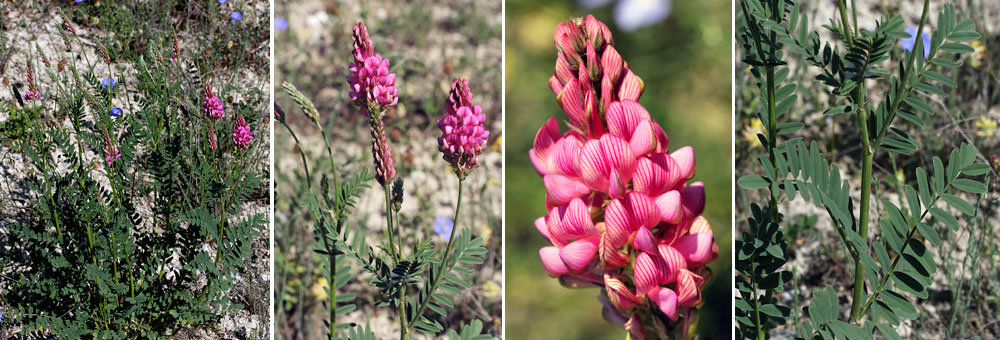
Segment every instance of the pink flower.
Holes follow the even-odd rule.
[[[437,122],[442,134],[438,139],[439,149],[443,154],[443,158],[451,164],[456,174],[463,178],[478,166],[478,157],[487,143],[490,132],[484,128],[485,118],[480,105],[471,105],[472,94],[468,86],[468,80],[455,78],[446,106],[445,116]]]
[[[30,90],[25,92],[24,98],[28,100],[44,100],[44,96],[42,95],[40,91],[32,91]]]
[[[348,66],[351,73],[347,78],[351,90],[349,94],[352,100],[361,108],[360,115],[367,116],[371,110],[376,112],[378,116],[386,106],[395,106],[398,101],[398,91],[395,85],[396,73],[389,73],[389,60],[374,52],[373,44],[369,38],[367,30],[364,24],[360,22],[354,26],[353,37],[354,41],[352,53],[355,61]]]
[[[225,117],[225,114],[221,100],[215,96],[210,85],[206,84],[204,88],[203,109],[203,113],[210,118],[215,119],[219,119]]]
[[[700,182],[687,183],[695,174],[694,149],[686,146],[670,152],[667,134],[638,101],[645,85],[630,69],[612,45],[613,39],[607,27],[591,15],[558,25],[554,40],[559,53],[550,85],[568,119],[569,131],[561,132],[555,116],[539,129],[529,155],[546,188],[547,215],[536,220],[536,228],[553,245],[542,248],[539,255],[548,275],[564,281],[569,277],[604,276],[604,291],[610,304],[617,309],[616,320],[626,319],[624,326],[636,340],[647,336],[642,320],[650,320],[647,309],[633,307],[650,302],[667,318],[677,321],[681,310],[699,307],[708,264],[718,258],[718,249],[707,220],[701,216],[705,206],[704,185]]]
[[[237,115],[233,130],[233,140],[236,145],[242,150],[247,150],[249,146],[253,139],[250,128],[245,121],[244,116],[240,115]]]
[[[105,146],[103,150],[104,152],[106,163],[109,167],[113,161],[119,159],[121,155],[113,143],[110,136],[107,134],[104,135]]]

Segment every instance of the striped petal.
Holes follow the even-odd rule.
[[[623,138],[610,134],[604,134],[600,139],[602,151],[608,162],[610,168],[618,171],[624,182],[628,182],[631,178],[634,172],[636,158],[629,145]]]
[[[711,233],[712,231],[708,221],[704,216],[697,216],[692,222],[688,232],[692,234],[698,233],[705,232]]]
[[[626,68],[626,72],[624,78],[621,82],[618,95],[619,100],[630,100],[637,101],[642,94],[644,87],[643,81],[630,69]]]
[[[634,153],[638,158],[656,150],[658,142],[650,119],[644,119],[637,124],[629,140],[630,145]]]
[[[567,233],[575,238],[577,237],[599,235],[594,225],[589,210],[588,206],[581,198],[574,198],[569,204],[563,216],[562,224],[563,228]]]
[[[645,227],[640,227],[635,233],[633,237],[632,243],[633,247],[644,251],[649,253],[658,254],[658,248],[657,241],[655,237],[649,229]]]
[[[681,270],[687,268],[687,263],[683,255],[673,247],[669,245],[661,243],[659,246],[659,254],[665,263],[667,268],[664,279],[660,284],[668,284],[675,281],[678,273]]]
[[[660,310],[672,320],[677,322],[678,312],[678,298],[675,292],[669,288],[661,287],[657,287],[649,292],[649,298],[654,304],[658,306]]]
[[[583,127],[586,122],[586,114],[584,108],[584,94],[578,79],[572,77],[563,88],[562,92],[558,94],[557,99],[560,106],[570,119],[570,124],[579,127]]]
[[[557,247],[551,246],[547,246],[540,249],[539,253],[543,266],[546,271],[548,276],[555,278],[568,273],[568,269],[560,257],[560,251]]]
[[[561,137],[558,125],[558,121],[552,116],[546,124],[541,127],[536,134],[533,147],[528,153],[536,170],[542,176],[552,173],[553,167],[550,162],[549,154],[552,148]]]
[[[660,211],[653,199],[641,192],[632,191],[627,194],[626,198],[633,222],[633,228],[644,227],[651,228],[660,222]]]
[[[604,283],[609,301],[614,305],[617,310],[626,310],[630,309],[641,300],[635,296],[621,280],[606,273],[604,275]]]
[[[715,260],[718,256],[718,252],[713,235],[709,232],[701,232],[683,236],[676,241],[672,246],[681,254],[682,254],[689,265],[695,266],[707,263]]]
[[[545,220],[546,228],[547,228],[550,241],[555,245],[560,247],[564,246],[568,243],[570,238],[562,229],[562,213],[564,209],[558,206],[549,209],[549,214],[546,215]]]
[[[606,114],[607,123],[609,132],[624,139],[631,139],[636,128],[642,120],[649,120],[650,116],[647,110],[634,100],[623,100],[611,104]]]
[[[571,80],[575,76],[572,68],[567,60],[565,55],[560,53],[557,58],[555,69],[554,76],[559,81],[560,89]],[[557,94],[560,92],[556,92]]]
[[[654,122],[653,126],[654,130],[654,134],[658,142],[657,144],[657,148],[656,152],[660,153],[667,152],[669,145],[669,139],[666,133],[659,124]]]
[[[643,298],[648,292],[659,284],[667,273],[668,268],[664,260],[657,254],[652,254],[645,252],[641,252],[636,257],[634,268],[634,274],[636,289],[636,295]]]
[[[555,165],[563,174],[574,177],[580,177],[580,172],[579,154],[580,152],[580,141],[576,136],[568,135],[558,141],[553,149],[552,159]]]
[[[612,199],[606,207],[604,220],[606,229],[604,234],[608,239],[611,245],[615,248],[623,246],[626,242],[633,230],[632,219],[622,199]]]
[[[661,221],[672,224],[678,223],[681,221],[683,214],[681,199],[681,193],[675,190],[671,190],[659,196],[654,200],[659,209]]]
[[[567,176],[550,174],[543,177],[543,181],[548,194],[549,194],[553,204],[560,205],[567,203],[573,198],[582,196],[590,192],[588,187],[576,179]]]
[[[627,338],[630,340],[647,340],[645,327],[642,323],[639,313],[632,313],[629,319],[625,324],[625,330],[629,333]]]
[[[678,302],[681,306],[690,307],[695,307],[701,304],[701,293],[694,274],[686,269],[681,269],[677,276],[677,284],[676,286],[678,298]]]
[[[606,233],[601,236],[599,255],[605,269],[617,268],[623,266],[628,263],[629,259],[618,251],[618,247],[614,246],[610,240],[607,233]]]
[[[684,216],[691,217],[698,216],[704,211],[705,205],[705,191],[703,182],[699,182],[692,183],[692,184],[685,188],[681,192],[684,212]]]
[[[554,75],[549,78],[549,82],[550,88],[556,95],[562,91],[564,83],[555,75]]]
[[[548,226],[546,223],[546,218],[545,216],[537,218],[534,222],[534,224],[539,233],[541,233],[545,239],[550,241],[551,243],[551,239],[550,234],[548,230]]]
[[[562,260],[571,271],[576,272],[582,272],[592,261],[597,252],[599,241],[599,237],[589,237],[577,240],[567,245],[560,250],[559,255]]]
[[[678,174],[671,169],[676,169],[676,163],[671,159],[669,155],[662,153],[655,153],[639,159],[636,162],[636,169],[633,178],[633,188],[638,191],[644,192],[651,196],[657,196],[673,188],[679,179]]]
[[[608,78],[610,82],[615,83],[622,75],[624,60],[613,46],[607,45],[601,55],[601,65],[604,73],[604,77]]]
[[[676,161],[679,167],[681,179],[686,180],[693,178],[695,171],[695,158],[693,148],[689,146],[684,146],[670,154],[672,158]]]
[[[609,183],[608,179],[610,176],[610,167],[601,147],[601,143],[597,140],[589,140],[583,146],[580,153],[580,161],[581,179],[589,188],[595,191],[607,191]]]

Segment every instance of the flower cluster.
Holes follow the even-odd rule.
[[[380,54],[374,52],[374,48],[366,27],[363,23],[359,22],[353,27],[353,47],[352,54],[355,60],[349,66],[351,75],[346,78],[351,88],[350,96],[354,103],[360,107],[360,115],[368,117],[371,126],[372,150],[376,171],[376,180],[385,187],[396,176],[391,152],[382,121],[386,107],[396,105],[398,92],[395,86],[395,73],[388,73],[389,59],[383,59]]]
[[[478,166],[478,158],[486,144],[490,133],[484,126],[485,118],[480,105],[471,105],[472,95],[468,85],[468,80],[455,78],[446,105],[446,111],[444,117],[437,122],[442,134],[438,139],[439,149],[443,154],[443,158],[451,164],[455,172],[460,178],[464,178],[470,172]]]
[[[396,105],[398,98],[398,91],[395,85],[395,73],[389,73],[389,60],[374,52],[374,48],[364,24],[360,22],[353,27],[353,52],[354,62],[350,64],[349,69],[351,73],[347,78],[351,90],[349,94],[351,98],[361,109],[360,113],[364,116],[368,115],[370,110],[380,115],[383,108]]]
[[[210,118],[215,119],[219,119],[225,117],[225,114],[221,100],[215,96],[210,85],[206,83],[204,88],[203,109],[203,113]]]
[[[28,100],[43,100],[44,98],[40,91],[35,91],[29,90],[25,92],[24,98]]]
[[[233,130],[233,142],[242,150],[247,150],[250,144],[253,139],[250,128],[247,124],[243,115],[237,115]]]
[[[645,339],[650,329],[665,329],[649,310],[635,307],[651,302],[667,317],[676,322],[678,315],[689,315],[701,302],[701,289],[709,273],[705,265],[718,257],[718,249],[707,220],[700,216],[705,206],[705,194],[702,182],[687,183],[695,174],[694,151],[689,146],[668,153],[669,140],[663,129],[637,101],[642,93],[644,84],[629,68],[612,45],[613,39],[607,27],[592,16],[560,24],[556,30],[555,41],[559,54],[550,84],[569,120],[569,131],[562,133],[554,116],[538,131],[530,157],[545,186],[547,215],[535,220],[536,229],[553,244],[539,250],[541,261],[548,274],[571,286],[593,284],[604,287],[606,316],[624,326],[635,339]]]

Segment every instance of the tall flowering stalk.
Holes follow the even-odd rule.
[[[705,207],[704,185],[700,182],[688,183],[695,174],[694,150],[686,146],[668,153],[669,140],[663,129],[637,101],[645,86],[613,46],[613,38],[607,26],[589,14],[561,24],[556,28],[554,40],[558,53],[554,74],[548,81],[568,119],[569,131],[561,132],[554,116],[538,130],[530,157],[545,186],[547,215],[535,220],[536,229],[553,245],[541,248],[539,254],[547,274],[572,287],[602,286],[605,318],[626,328],[632,339],[665,339],[669,330],[678,330],[686,337],[701,301],[701,290],[711,272],[705,265],[717,259],[718,251],[708,221],[700,215]]]

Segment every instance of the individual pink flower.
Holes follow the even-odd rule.
[[[28,100],[44,100],[44,96],[42,95],[40,91],[32,91],[30,90],[25,92],[24,98]]]
[[[109,167],[113,161],[119,159],[121,155],[113,143],[110,136],[107,134],[104,135],[105,146],[103,150],[104,152],[106,163]]]
[[[451,164],[453,169],[458,176],[463,178],[478,166],[478,158],[489,139],[489,131],[484,127],[485,117],[480,106],[471,104],[472,96],[467,80],[455,78],[453,83],[446,106],[445,115],[437,123],[442,134],[438,139],[439,149],[443,154],[443,158]]]
[[[700,182],[688,183],[695,175],[694,149],[687,146],[670,151],[667,134],[638,101],[645,86],[614,48],[612,36],[606,26],[591,15],[558,25],[554,39],[558,54],[554,73],[549,82],[562,109],[568,116],[568,131],[561,133],[558,120],[553,117],[539,129],[529,156],[546,189],[546,215],[535,221],[536,228],[553,245],[542,248],[539,254],[547,274],[564,282],[597,276],[609,303],[616,310],[604,312],[628,330],[634,339],[646,338],[653,318],[649,309],[635,307],[650,303],[666,318],[676,321],[701,304],[701,289],[709,272],[706,265],[718,258],[718,249],[707,220],[701,216],[705,206],[704,185]]]
[[[250,128],[247,124],[243,115],[237,115],[233,130],[233,140],[236,145],[242,150],[247,150],[249,146],[253,139]]]
[[[203,109],[203,113],[210,118],[215,119],[219,119],[225,117],[225,114],[221,100],[215,96],[210,85],[206,83],[204,88]]]
[[[398,91],[395,85],[396,73],[389,73],[389,60],[374,52],[373,44],[370,39],[365,25],[360,22],[354,26],[353,37],[354,41],[352,53],[354,60],[349,66],[350,74],[347,78],[350,88],[349,95],[354,103],[360,107],[360,115],[368,116],[369,111],[375,111],[376,115],[381,115],[385,107],[397,105],[398,99]]]

